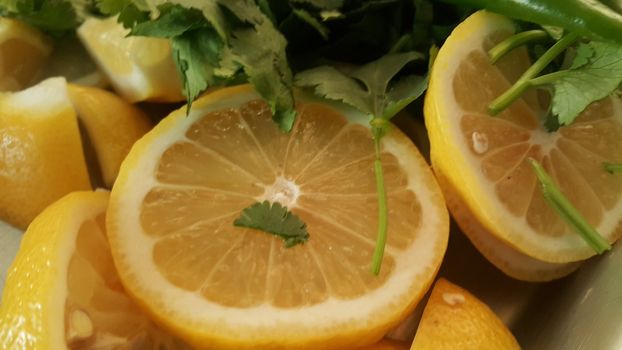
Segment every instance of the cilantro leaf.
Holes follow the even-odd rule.
[[[241,216],[234,221],[234,226],[258,229],[276,235],[282,238],[285,242],[285,247],[291,247],[297,244],[304,243],[309,239],[309,233],[307,232],[306,225],[300,218],[292,213],[284,206],[277,202],[271,203],[267,200],[262,202],[258,202],[246,208],[242,211]]]
[[[97,6],[100,12],[107,15],[111,15],[116,14],[122,11],[125,7],[131,3],[131,0],[98,0]]]
[[[210,28],[202,28],[196,30],[187,32],[181,35],[177,35],[171,39],[171,44],[174,61],[182,79],[183,92],[187,99],[188,103],[188,110],[190,110],[192,102],[198,97],[200,93],[212,85],[215,85],[220,82],[214,73],[213,67],[213,63],[217,58],[220,46],[222,42],[216,31]]]
[[[389,83],[394,76],[407,64],[415,60],[424,59],[422,54],[415,52],[407,52],[405,53],[386,55],[375,61],[369,63],[354,71],[352,75],[363,83],[367,87],[369,99],[375,116],[380,117],[384,114],[384,110],[389,102],[387,92]]]
[[[249,80],[253,84],[260,95],[268,102],[273,114],[273,119],[282,131],[289,132],[293,126],[296,115],[294,108],[294,100],[292,91],[293,77],[287,60],[286,49],[287,42],[281,33],[275,28],[270,20],[253,1],[245,0],[236,0],[234,1],[223,1],[223,5],[242,21],[253,26],[249,28],[240,28],[233,31],[229,41],[234,60],[242,66]]]
[[[30,0],[9,0],[0,2],[0,13],[4,16],[12,17],[25,22],[46,32],[54,34],[58,34],[75,28],[78,24],[78,17],[76,13],[76,8],[81,8],[89,5],[80,0],[48,0],[44,1]],[[76,1],[76,7],[73,6]]]
[[[317,19],[310,13],[305,10],[301,9],[293,9],[293,13],[313,28],[327,41],[329,37],[329,29],[321,22]]]
[[[298,3],[305,3],[310,5],[318,9],[327,11],[334,10],[338,9],[342,7],[344,3],[344,0],[294,0],[291,2]]]
[[[552,106],[552,113],[557,116],[560,125],[568,125],[585,110],[588,105],[613,93],[622,83],[622,45],[602,42],[592,42],[580,45],[576,59],[579,63],[573,63],[571,69],[556,72],[533,79],[533,84],[551,84],[553,89]],[[585,57],[592,51],[591,57]],[[582,46],[589,47],[581,49]]]
[[[360,83],[333,67],[327,66],[320,66],[297,74],[295,78],[295,84],[298,86],[311,86],[315,87],[315,94],[343,102],[353,107],[366,114],[371,115],[372,111],[369,105],[368,100],[367,92]]]
[[[424,58],[422,54],[415,52],[402,53],[386,55],[375,61],[369,63],[347,74],[331,67],[324,66],[305,71],[296,75],[296,85],[304,87],[314,87],[316,93],[326,98],[344,102],[373,117],[380,118],[384,117],[388,107],[406,99],[411,100],[421,95],[427,85],[427,81],[423,78],[414,76],[408,79],[404,78],[394,85],[390,85],[391,79],[409,63],[415,60]],[[390,114],[387,119],[395,114]]]
[[[131,31],[131,35],[146,36],[164,38],[172,38],[183,34],[192,30],[208,26],[207,22],[200,11],[195,9],[187,9],[177,5],[169,5],[160,7],[161,14],[157,19],[136,24]]]
[[[389,119],[396,115],[400,111],[423,94],[427,88],[428,82],[428,76],[423,77],[415,75],[409,75],[399,80],[391,87],[387,93],[388,97],[388,102],[384,110],[383,115],[384,119]]]
[[[595,52],[592,46],[585,44],[580,44],[575,52],[575,56],[573,60],[569,69],[576,69],[584,66],[590,62],[594,56]]]

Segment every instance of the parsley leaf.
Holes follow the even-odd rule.
[[[304,243],[309,239],[309,233],[307,232],[306,225],[301,219],[292,213],[284,206],[277,202],[271,203],[267,200],[262,202],[258,202],[246,208],[242,211],[241,216],[234,221],[234,226],[258,229],[276,235],[282,238],[285,242],[285,247],[291,247],[297,244]]]
[[[556,72],[532,79],[533,85],[551,85],[553,91],[551,112],[557,116],[560,125],[569,125],[592,103],[606,97],[615,91],[622,82],[622,45],[611,43],[593,41],[588,43],[582,43],[577,50],[577,54],[570,69]]]

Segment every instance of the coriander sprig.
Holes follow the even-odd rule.
[[[579,35],[575,33],[569,33],[560,39],[539,58],[533,64],[516,82],[511,88],[491,102],[488,108],[489,113],[494,116],[498,114],[507,108],[525,92],[529,88],[533,86],[532,80],[541,72],[558,56],[562,53],[570,46],[576,42],[579,37]],[[493,47],[493,52],[497,50]]]
[[[371,270],[374,275],[379,274],[384,253],[384,248],[387,240],[388,220],[388,206],[381,157],[381,140],[390,128],[390,119],[411,102],[423,94],[427,86],[427,77],[412,75],[403,76],[398,79],[394,79],[407,64],[415,60],[422,59],[423,55],[416,52],[407,52],[396,54],[389,54],[347,73],[330,66],[322,66],[299,73],[295,78],[295,84],[302,87],[313,87],[315,93],[326,98],[341,101],[370,116],[370,125],[373,138],[375,155],[374,168],[378,201],[378,216],[377,239],[372,261]]]

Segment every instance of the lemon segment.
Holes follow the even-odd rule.
[[[97,88],[68,84],[68,91],[69,95],[78,117],[85,129],[95,150],[105,186],[111,188],[119,170],[122,161],[135,141],[144,135],[151,127],[151,121],[142,111],[111,93]]]
[[[24,235],[18,254],[9,271],[0,308],[0,342],[7,348],[34,349],[94,349],[129,346],[142,349],[182,349],[183,345],[155,326],[126,295],[117,275],[108,246],[105,231],[105,213],[109,196],[108,192],[74,192],[64,197],[50,206],[34,220]]]
[[[103,72],[105,73],[115,89],[122,97],[131,102],[147,101],[164,102],[176,102],[184,100],[182,93],[181,84],[172,57],[170,42],[166,39],[131,36],[127,37],[128,31],[112,17],[107,19],[88,18],[78,29],[77,33],[81,40]]]
[[[15,93],[7,93],[0,95],[0,168],[0,216],[8,222],[20,228],[24,229],[36,215],[48,205],[71,191],[91,189],[81,142],[76,115],[68,95],[65,81],[61,78],[54,78],[45,81],[31,88]]]
[[[52,51],[51,41],[36,29],[31,27],[26,24],[16,20],[7,18],[0,18],[0,91],[17,91],[25,88],[35,83],[45,61]]]
[[[374,151],[366,116],[341,105],[301,98],[298,103],[298,122],[290,134],[281,133],[272,120],[269,108],[248,85],[216,91],[197,100],[188,118],[183,108],[170,115],[136,144],[124,162],[113,190],[107,220],[112,251],[124,285],[143,307],[170,330],[198,348],[241,349],[341,349],[373,344],[408,315],[428,288],[438,268],[447,244],[448,220],[442,197],[429,168],[410,141],[395,128],[384,139],[382,155],[389,196],[389,236],[386,255],[379,277],[370,273],[370,264],[376,236],[377,204],[373,166]],[[263,199],[284,203],[307,224],[311,237],[304,245],[286,248],[278,238],[256,230],[233,227],[233,221],[246,206]]]
[[[512,20],[484,11],[474,14],[457,27],[441,49],[433,67],[424,109],[431,146],[431,158],[436,174],[445,179],[443,189],[449,203],[460,203],[451,206],[460,227],[486,256],[496,255],[490,260],[512,276],[523,279],[542,280],[560,277],[574,270],[578,262],[595,254],[576,232],[572,231],[545,201],[533,171],[526,160],[530,157],[540,161],[555,180],[562,191],[586,218],[611,243],[622,234],[619,223],[622,212],[622,178],[607,174],[602,167],[602,161],[622,162],[622,100],[612,97],[593,104],[571,125],[561,127],[557,132],[547,132],[543,125],[547,106],[535,91],[529,91],[497,117],[489,117],[486,106],[509,87],[531,65],[525,48],[516,49],[494,65],[490,64],[486,51],[515,31]],[[535,263],[534,269],[510,261],[492,248],[494,241],[507,248],[517,251],[518,255]]]

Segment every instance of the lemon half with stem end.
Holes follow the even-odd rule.
[[[0,342],[5,349],[78,349],[127,348],[162,350],[181,349],[185,346],[154,325],[126,295],[117,275],[106,238],[105,215],[109,194],[102,192],[76,192],[69,194],[50,206],[36,218],[25,233],[17,255],[8,273],[0,307]]]
[[[25,88],[35,83],[38,76],[47,58],[52,51],[52,41],[36,29],[20,21],[4,17],[0,17],[0,91],[17,91]]]
[[[560,127],[556,132],[547,132],[543,124],[546,106],[541,103],[535,91],[529,91],[497,117],[488,116],[487,105],[507,89],[531,65],[525,48],[516,49],[493,65],[487,55],[487,50],[516,31],[513,22],[505,17],[480,10],[457,27],[440,50],[432,69],[430,86],[426,97],[424,111],[431,144],[431,158],[449,207],[458,224],[484,256],[509,275],[523,280],[548,280],[566,275],[578,267],[580,261],[594,255],[594,251],[561,218],[545,201],[535,175],[527,159],[531,157],[541,162],[563,192],[585,217],[608,241],[613,242],[622,234],[620,219],[622,215],[622,177],[610,175],[603,168],[603,161],[622,163],[622,100],[613,97],[594,103],[571,125]]]
[[[442,259],[448,238],[448,217],[441,193],[429,168],[410,140],[394,127],[382,140],[382,153],[389,207],[389,232],[384,261],[379,277],[369,271],[376,238],[377,204],[374,170],[374,149],[367,117],[345,106],[299,96],[297,102],[298,119],[291,133],[283,134],[273,122],[269,107],[249,85],[221,89],[196,100],[188,117],[185,107],[173,113],[136,143],[123,164],[112,193],[107,222],[113,256],[123,282],[130,294],[156,319],[195,347],[213,349],[348,349],[373,344],[411,312],[430,285]],[[289,208],[306,223],[310,237],[307,243],[286,248],[281,238],[256,230],[236,227],[232,224],[244,208],[260,200],[278,201]]]

